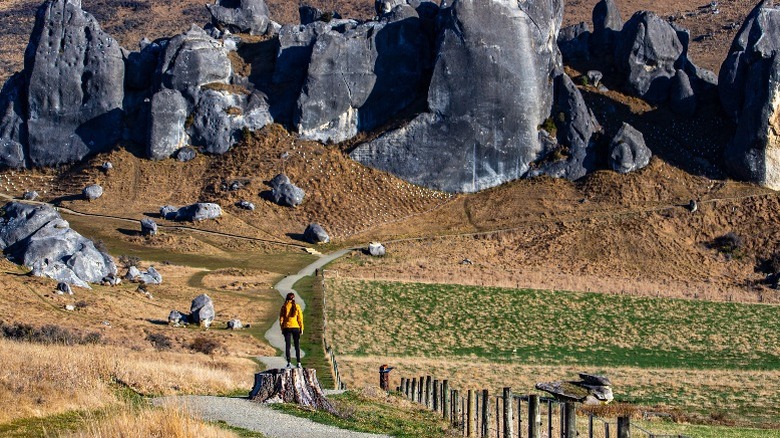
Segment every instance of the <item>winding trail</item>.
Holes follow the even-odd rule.
[[[315,271],[350,252],[353,249],[349,249],[344,249],[322,256],[316,261],[300,270],[297,274],[287,276],[277,283],[274,287],[284,299],[289,292],[295,293],[296,301],[304,311],[307,305],[293,288],[294,284],[305,276],[313,275]],[[285,367],[287,362],[283,355],[285,346],[284,338],[281,332],[279,321],[277,319],[271,328],[264,335],[271,346],[280,350],[282,356],[262,356],[257,359],[265,364],[267,369]],[[302,360],[305,356],[305,352],[301,351]]]

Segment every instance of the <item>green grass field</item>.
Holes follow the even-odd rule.
[[[575,378],[577,370],[607,374],[613,380],[616,400],[660,411],[681,411],[688,420],[698,423],[769,427],[780,427],[780,310],[776,306],[625,296],[607,294],[489,288],[456,285],[403,283],[341,279],[328,279],[328,318],[333,340],[346,375],[359,384],[375,379],[369,367],[385,361],[396,365],[408,378],[430,373],[440,379],[449,379],[461,388],[471,387],[496,389],[507,385],[519,392],[533,391],[534,382],[550,379]]]

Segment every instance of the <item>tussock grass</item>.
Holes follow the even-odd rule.
[[[328,290],[332,297],[328,317],[333,329],[333,341],[341,354],[440,357],[478,357],[500,362],[516,362],[532,364],[559,363],[615,367],[619,366],[709,369],[780,369],[780,319],[774,306],[569,292],[488,288],[457,285],[360,281],[347,279],[328,279]]]
[[[131,438],[135,437],[142,438],[152,437],[169,438],[232,438],[240,436],[235,433],[203,422],[190,416],[185,410],[170,406],[159,408],[134,409],[129,406],[113,415],[103,418],[96,418],[86,419],[84,426],[78,431],[59,434],[60,438],[107,438],[122,437]]]
[[[118,381],[142,394],[165,395],[187,393],[227,394],[240,389],[248,389],[256,366],[249,360],[237,358],[215,358],[202,355],[161,352],[135,352],[111,346],[89,345],[66,346],[62,345],[42,345],[0,340],[0,404],[5,407],[0,412],[0,424],[21,418],[46,416],[71,411],[89,411],[102,409],[118,403],[115,386]]]

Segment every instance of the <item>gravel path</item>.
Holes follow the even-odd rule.
[[[306,305],[297,292],[293,289],[293,285],[303,277],[312,275],[319,269],[336,259],[350,252],[352,249],[344,249],[323,256],[313,263],[300,270],[297,274],[288,276],[279,281],[274,287],[284,299],[289,292],[295,293],[296,297],[296,303],[304,310]],[[287,362],[283,355],[285,346],[284,340],[278,319],[274,324],[265,334],[265,338],[269,341],[270,345],[278,349],[282,352],[282,356],[263,356],[257,358],[266,365],[266,369],[281,368],[285,367]],[[305,356],[305,352],[301,351],[302,360]],[[294,352],[290,352],[294,357]]]
[[[185,407],[189,413],[208,421],[223,421],[232,426],[259,432],[271,438],[320,438],[324,437],[341,438],[383,438],[389,436],[350,431],[331,426],[320,424],[304,418],[297,417],[274,410],[267,406],[252,402],[244,398],[235,398],[208,396],[177,396],[157,398],[153,400],[153,405],[158,406],[170,403]]]

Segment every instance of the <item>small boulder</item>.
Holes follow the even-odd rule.
[[[597,70],[590,70],[586,72],[586,77],[590,86],[599,87],[603,78],[603,73]]]
[[[215,312],[212,299],[207,294],[202,294],[193,299],[192,304],[191,302],[190,316],[192,323],[198,324],[203,327],[208,328],[214,320]]]
[[[236,330],[241,329],[244,327],[239,319],[232,319],[227,322],[227,328],[232,330]]]
[[[251,202],[244,200],[239,201],[235,204],[240,208],[245,209],[250,211],[254,211],[255,209],[255,205]]]
[[[368,251],[371,256],[380,257],[385,255],[386,254],[386,250],[384,246],[379,242],[370,242],[368,247]]]
[[[215,219],[220,217],[222,213],[222,209],[218,204],[212,203],[198,203],[183,207],[177,210],[175,221],[188,221],[195,222],[210,219]]]
[[[268,8],[263,0],[217,0],[215,4],[207,4],[206,7],[212,17],[212,23],[216,28],[227,30],[233,33],[248,33],[252,35],[264,35],[269,29],[270,21]]]
[[[92,184],[84,188],[82,193],[83,193],[84,198],[88,200],[88,201],[92,201],[97,199],[101,197],[103,193],[103,189],[100,185],[96,184]]]
[[[23,199],[26,200],[31,201],[36,199],[40,196],[39,195],[37,191],[26,191],[23,195]]]
[[[126,279],[132,282],[136,282],[144,284],[161,284],[163,280],[161,275],[155,268],[151,266],[145,271],[140,271],[136,266],[131,266],[125,276]]]
[[[100,283],[106,286],[115,286],[121,284],[121,278],[117,275],[115,273],[111,273],[103,278]]]
[[[160,216],[165,219],[170,220],[175,220],[178,209],[177,207],[170,205],[166,205],[160,208]]]
[[[140,221],[142,235],[147,236],[152,236],[156,235],[158,231],[158,227],[155,221],[149,218],[145,218]]]
[[[612,140],[609,149],[609,163],[611,168],[617,172],[622,173],[628,173],[643,168],[649,163],[652,153],[645,143],[642,133],[626,123],[625,122]]]
[[[111,162],[107,161],[101,165],[101,170],[106,173],[113,169],[113,165]]]
[[[65,305],[65,310],[68,311],[75,311],[76,308],[75,305],[69,304],[67,305]]]
[[[182,162],[186,162],[190,161],[196,157],[197,153],[195,149],[191,147],[184,147],[179,149],[176,153],[176,160]]]
[[[272,189],[271,195],[273,202],[281,206],[296,207],[302,203],[305,196],[304,190],[290,183],[280,184]]]
[[[330,237],[321,225],[314,223],[308,225],[304,232],[304,240],[310,243],[315,244],[319,244],[326,243],[330,242]]]
[[[69,284],[64,282],[59,282],[57,285],[57,293],[60,294],[65,294],[72,295],[73,293],[71,288]]]
[[[171,310],[168,317],[168,323],[169,325],[178,326],[182,325],[186,323],[186,319],[184,315],[182,315],[179,311],[175,310]]]
[[[291,184],[291,182],[288,176],[283,173],[279,173],[281,174],[278,174],[269,181],[269,185],[273,188],[275,188],[283,184]]]

